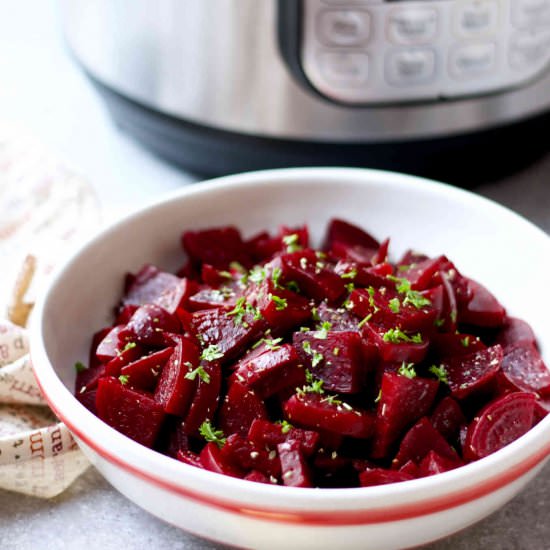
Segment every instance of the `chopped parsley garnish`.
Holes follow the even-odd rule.
[[[317,307],[313,307],[311,310],[312,319],[315,321],[321,321],[321,319],[318,313],[318,311]]]
[[[129,379],[129,375],[120,375],[118,378],[122,385],[126,385],[128,383]]]
[[[196,377],[199,376],[200,380],[207,384],[211,383],[210,382],[210,376],[201,365],[185,374],[185,378],[191,380],[195,380]]]
[[[86,370],[87,370],[87,368],[82,362],[78,361],[77,361],[74,366],[75,371],[78,373],[80,373]]]
[[[322,354],[312,349],[311,344],[309,341],[305,341],[302,343],[302,347],[306,354],[310,355],[312,359],[312,367],[316,367],[318,364],[322,362],[324,358]]]
[[[299,235],[296,233],[287,235],[282,238],[283,243],[286,245],[288,253],[292,253],[302,249],[302,248],[299,244]]]
[[[446,369],[445,369],[444,365],[438,365],[440,366],[433,365],[429,367],[429,372],[433,374],[439,381],[448,385],[449,383]]]
[[[355,284],[352,282],[345,284],[346,291],[347,290],[350,294],[355,290]]]
[[[315,338],[320,339],[327,339],[328,335],[328,331],[331,329],[332,325],[329,321],[325,321],[320,325],[322,326],[318,327],[314,335]]]
[[[218,359],[222,358],[224,354],[220,350],[217,344],[211,344],[203,350],[200,359],[210,362]]]
[[[397,266],[398,271],[400,272],[404,272],[409,270],[410,268],[411,270],[412,265],[404,264]]]
[[[441,318],[434,320],[434,325],[439,328],[443,326],[445,323],[445,319]]]
[[[376,399],[375,397],[374,403],[378,403],[381,399],[382,395],[382,390],[380,389],[378,393]]]
[[[316,379],[308,368],[305,372],[307,385],[305,385],[301,388],[297,388],[297,393],[301,396],[307,393],[315,393],[320,395],[324,393],[323,387],[324,381],[320,379]]]
[[[202,437],[208,442],[212,442],[216,444],[220,448],[222,448],[226,441],[222,430],[216,430],[211,424],[210,420],[205,420],[199,428],[199,432]]]
[[[265,268],[259,267],[261,266],[256,266],[249,272],[248,279],[248,280],[253,282],[257,284],[261,283],[266,277],[267,276]]]
[[[286,420],[282,420],[275,423],[279,424],[281,427],[281,433],[285,435],[293,428],[293,425]]]
[[[298,293],[300,292],[300,289],[298,283],[295,281],[290,281],[286,284],[286,288],[291,291]]]
[[[233,277],[232,275],[229,271],[223,270],[219,271],[218,272],[219,276],[220,276],[227,279],[232,279]]]
[[[357,269],[355,268],[351,268],[353,269],[349,271],[340,275],[341,278],[345,279],[349,278],[350,279],[355,279],[355,278],[357,275]]]
[[[417,374],[416,373],[413,363],[405,363],[404,361],[398,370],[399,375],[407,377],[407,378],[411,379],[415,378]]]
[[[372,317],[373,316],[372,312],[371,312],[361,320],[358,324],[358,328],[362,328]]]
[[[338,406],[343,404],[344,403],[340,400],[334,395],[328,395],[321,400],[322,403],[326,402],[332,405]]]
[[[266,344],[265,345],[269,350],[273,351],[278,349],[282,346],[278,345],[282,342],[282,338],[269,339],[267,338],[263,338],[258,341],[252,346],[252,349],[256,349],[258,347],[262,344]]]
[[[120,354],[121,354],[134,348],[138,345],[134,342],[127,342],[123,349],[118,352]]]
[[[470,337],[466,336],[460,340],[463,347],[469,347],[470,343],[469,338]]]
[[[288,304],[287,299],[271,294],[270,293],[270,298],[275,304],[275,310],[280,311],[285,310]]]
[[[245,320],[246,313],[251,315],[254,321],[261,319],[262,316],[260,311],[247,302],[245,297],[240,297],[237,301],[234,309],[226,313],[226,316],[234,316],[234,321],[236,325],[242,325],[246,327],[249,325]]]
[[[390,309],[393,313],[399,313],[401,305],[399,299],[395,297],[390,300],[389,300],[388,304]]]
[[[230,269],[231,269],[240,273],[244,275],[245,273],[246,275],[247,271],[240,263],[236,261],[232,261],[229,265]]]
[[[397,344],[400,343],[413,343],[418,344],[422,343],[422,337],[420,333],[415,334],[410,336],[405,333],[397,327],[388,330],[384,333],[383,338],[384,342],[389,342]]]
[[[280,278],[282,274],[282,270],[279,266],[275,266],[272,272],[271,279],[275,288],[282,288],[279,282]]]
[[[395,283],[395,287],[398,293],[406,295],[405,296],[402,303],[403,307],[409,304],[418,309],[431,305],[431,301],[419,292],[411,289],[411,282],[405,278],[401,278],[390,275],[386,277]]]

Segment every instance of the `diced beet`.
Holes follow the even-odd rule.
[[[432,450],[420,461],[418,476],[423,477],[430,476],[452,470],[463,464],[459,461],[454,459],[452,460],[446,457],[443,457],[433,450]]]
[[[200,353],[199,349],[190,339],[176,335],[172,336],[174,346],[173,351],[163,369],[155,391],[154,398],[158,403],[162,405],[167,413],[183,417],[188,410],[197,385],[197,378],[193,379],[186,378],[186,374],[199,366],[199,359]]]
[[[358,227],[342,220],[336,219],[332,219],[327,230],[327,235],[325,240],[324,249],[336,257],[348,260],[357,261],[363,263],[369,263],[381,245],[372,237],[367,233]]]
[[[333,271],[329,270],[325,265],[323,261],[318,259],[316,253],[312,250],[304,250],[287,254],[281,255],[282,269],[282,281],[286,283],[290,281],[296,281],[304,294],[316,300],[320,301],[326,299],[329,304],[334,303],[345,294],[345,281]]]
[[[404,465],[407,461],[411,460],[418,465],[430,451],[434,451],[440,456],[458,464],[460,460],[456,452],[443,437],[433,426],[427,417],[423,417],[411,428],[403,438],[400,445],[398,453],[392,462],[392,468],[397,469]]]
[[[193,452],[189,450],[178,450],[175,458],[179,461],[192,466],[204,469],[200,456]]]
[[[536,347],[536,337],[530,325],[526,322],[520,319],[508,317],[505,323],[496,336],[495,342],[501,345],[505,351],[508,346],[511,346],[517,344],[530,344]]]
[[[333,308],[329,306],[324,302],[321,302],[317,309],[317,314],[319,318],[319,322],[329,322],[331,325],[331,329],[337,331],[358,331],[357,325],[358,327],[359,320],[346,309],[344,308]]]
[[[222,363],[227,363],[239,356],[247,347],[261,338],[265,324],[262,320],[253,321],[252,315],[246,315],[240,323],[235,316],[227,315],[232,311],[228,308],[218,308],[214,309],[203,310],[193,313],[190,318],[189,329],[194,336],[200,341],[204,347],[215,346],[222,355],[221,359]]]
[[[501,327],[504,323],[506,319],[506,312],[504,308],[490,292],[482,285],[471,279],[467,279],[467,284],[472,296],[466,304],[459,308],[458,316],[459,322],[482,327]]]
[[[113,327],[107,327],[97,332],[93,335],[89,353],[88,368],[91,369],[96,367],[103,362],[97,357],[97,348],[111,331]]]
[[[231,434],[236,433],[243,436],[247,435],[250,427],[254,420],[258,419],[267,420],[268,416],[264,402],[259,398],[253,390],[236,381],[230,385],[229,390],[220,409],[219,418],[220,427],[225,434]]]
[[[163,428],[166,435],[164,453],[174,458],[181,452],[189,451],[191,442],[189,437],[183,430],[181,419],[176,417],[172,417],[167,419]]]
[[[313,465],[316,470],[321,470],[325,473],[334,474],[341,470],[352,466],[352,462],[350,458],[342,456],[335,452],[327,452],[326,449],[321,449],[314,455]]]
[[[533,344],[521,342],[508,347],[504,355],[502,362],[502,372],[511,384],[521,391],[534,392],[542,396],[546,396],[550,397],[550,371],[544,363],[537,349]]]
[[[294,395],[284,403],[283,407],[286,418],[291,422],[310,429],[320,429],[346,436],[357,438],[367,438],[372,434],[374,426],[374,415],[367,411],[355,409],[344,403],[339,403],[328,400],[321,395],[311,394]]]
[[[269,349],[248,361],[241,362],[238,368],[231,377],[233,381],[237,381],[255,391],[259,397],[265,398],[289,387],[293,388],[303,383],[305,379],[305,373],[303,368],[300,364],[300,359],[294,348],[288,343],[273,350]]]
[[[128,342],[128,344],[113,358],[105,365],[104,375],[117,377],[120,375],[122,367],[139,359],[143,355],[145,354],[145,349],[134,342]]]
[[[261,472],[268,477],[279,478],[281,474],[281,464],[276,452],[268,451],[263,447],[257,446],[246,438],[237,434],[232,434],[227,438],[226,442],[221,450],[221,454],[225,459],[236,467],[245,471],[256,470]]]
[[[383,263],[387,263],[388,259],[388,251],[390,240],[389,238],[386,238],[380,245],[376,253],[372,257],[370,261],[374,265],[382,264]]]
[[[440,256],[435,258],[429,258],[410,264],[409,265],[408,269],[401,269],[398,275],[410,281],[412,290],[425,290],[433,286],[435,276],[439,271],[445,267],[448,262],[447,258],[444,256]]]
[[[118,380],[112,377],[103,377],[98,383],[96,398],[96,404],[98,416],[109,425],[128,437],[148,447],[152,447],[164,419],[165,414],[161,406],[153,400],[151,396],[126,387]]]
[[[126,325],[129,321],[132,316],[139,307],[138,305],[129,304],[129,305],[122,306],[119,310],[114,324],[117,325]]]
[[[429,341],[424,337],[420,343],[408,342],[400,342],[396,343],[384,340],[384,335],[390,330],[370,323],[365,323],[361,329],[361,333],[365,342],[376,347],[383,361],[398,363],[404,362],[409,363],[419,363],[425,358],[429,345]],[[409,338],[416,336],[408,334]]]
[[[209,287],[200,289],[188,299],[188,307],[189,311],[196,311],[204,309],[216,308],[223,306],[231,308],[234,308],[238,299],[242,296],[242,293],[236,284],[232,285],[223,286],[219,289]]]
[[[418,466],[414,461],[410,460],[408,460],[405,464],[400,467],[397,471],[410,475],[414,478],[420,477],[419,467]]]
[[[384,262],[372,266],[349,261],[339,260],[334,268],[335,272],[348,282],[352,282],[355,286],[364,287],[372,286],[376,288],[389,285],[387,276],[393,274],[393,269],[390,263]]]
[[[485,349],[486,347],[479,337],[469,334],[454,332],[447,332],[445,333],[435,333],[430,337],[431,349],[440,360],[449,357],[458,357],[467,355]]]
[[[222,456],[221,452],[216,443],[208,442],[199,454],[201,464],[204,469],[233,477],[243,477],[243,472],[231,464],[226,458]]]
[[[406,481],[414,479],[414,477],[408,473],[394,470],[390,470],[382,468],[372,468],[364,471],[359,474],[359,479],[361,487],[381,485]]]
[[[87,392],[96,388],[98,380],[105,374],[105,365],[99,363],[92,367],[77,371],[75,385],[75,394],[78,395],[82,393]]]
[[[120,369],[120,374],[128,377],[128,384],[132,387],[147,391],[154,391],[158,379],[163,367],[173,352],[173,348],[170,347],[144,356],[139,359],[124,366]]]
[[[197,231],[187,231],[183,233],[182,238],[183,248],[188,255],[192,263],[199,265],[206,263],[211,265],[217,269],[226,270],[231,262],[238,262],[246,268],[250,268],[253,262],[246,245],[242,239],[239,231],[234,227],[229,226],[227,227],[216,228]]]
[[[442,287],[444,291],[443,310],[439,318],[442,323],[440,330],[451,333],[456,332],[458,315],[458,309],[456,285],[453,285],[449,279],[445,274],[440,273]]]
[[[221,366],[215,361],[202,361],[200,366],[202,367],[204,373],[203,377],[197,375],[198,383],[189,410],[183,423],[183,428],[184,432],[190,435],[195,435],[198,431],[202,423],[206,420],[211,420],[217,409],[220,393],[222,378]]]
[[[367,318],[373,323],[378,324],[386,328],[399,327],[404,331],[421,332],[426,330],[431,331],[438,312],[430,305],[418,308],[408,303],[404,304],[404,296],[393,289],[388,287],[380,287],[382,288],[357,289],[352,292],[349,298],[350,310],[361,319]]]
[[[400,260],[396,264],[400,272],[403,272],[410,268],[411,265],[417,264],[430,258],[426,255],[416,250],[408,249],[404,254]]]
[[[124,325],[117,325],[107,332],[97,346],[95,354],[97,358],[100,362],[105,363],[117,356],[122,348],[124,348],[125,342],[120,337],[121,333],[125,327]],[[101,332],[97,334],[103,334]]]
[[[96,389],[88,391],[80,392],[76,392],[75,396],[78,401],[83,405],[91,412],[97,416],[98,415],[96,405],[97,393]]]
[[[446,396],[439,402],[432,413],[430,420],[434,428],[448,441],[454,441],[458,436],[460,428],[467,421],[459,404],[451,396]]]
[[[256,470],[253,470],[247,474],[243,479],[254,482],[267,484],[271,482],[270,481],[269,478],[260,472]]]
[[[225,272],[217,269],[210,265],[205,263],[201,267],[201,278],[203,282],[210,287],[217,287],[223,284],[233,280],[232,277],[228,279],[224,274]]]
[[[487,390],[491,388],[495,381],[495,376],[500,370],[503,358],[503,351],[499,344],[491,347],[484,349],[462,356],[450,358],[443,363],[447,376],[450,390],[453,396],[458,399],[464,399],[472,394]]]
[[[532,427],[535,404],[535,396],[530,393],[518,392],[499,397],[487,404],[476,416],[469,426],[463,449],[464,458],[468,460],[477,460],[495,452],[504,447],[526,433]]]
[[[303,454],[308,457],[312,455],[319,446],[319,434],[315,431],[302,429],[294,427],[284,427],[280,424],[275,424],[263,419],[255,419],[251,425],[247,437],[258,446],[273,449],[279,444],[291,440],[300,442],[300,448]]]
[[[141,344],[155,346],[162,346],[165,341],[163,334],[165,332],[177,334],[181,331],[181,325],[177,317],[156,304],[147,304],[137,309],[121,334],[127,338],[134,339]]]
[[[310,331],[295,333],[293,337],[293,343],[303,363],[307,365],[315,372],[315,376],[323,381],[323,389],[328,391],[349,394],[357,393],[363,388],[367,373],[374,365],[365,364],[363,350],[363,346],[360,335],[356,332],[332,331]],[[312,361],[316,363],[312,367]]]
[[[439,385],[437,380],[419,377],[411,378],[392,372],[385,372],[382,377],[380,399],[377,410],[375,434],[373,440],[372,454],[373,458],[382,458],[387,456],[395,442],[406,428],[428,412],[436,396]]]
[[[281,475],[282,481],[285,486],[298,487],[312,487],[309,469],[300,449],[300,443],[297,441],[286,441],[277,445],[277,450],[279,455],[282,473]]]

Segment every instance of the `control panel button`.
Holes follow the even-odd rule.
[[[477,76],[489,72],[495,67],[496,61],[496,49],[495,44],[491,42],[480,43],[461,45],[456,47],[451,51],[450,58],[450,71],[453,76],[459,78],[464,78]]]
[[[473,37],[494,32],[497,28],[498,16],[498,3],[494,0],[475,0],[467,2],[458,3],[455,9],[454,20],[454,29],[456,34],[463,37]]]
[[[370,32],[370,16],[368,12],[360,10],[328,10],[320,13],[317,23],[317,33],[320,41],[329,46],[358,46],[364,44],[368,39]]]
[[[516,36],[512,39],[510,47],[510,56],[509,58],[510,64],[514,69],[523,70],[539,65],[543,64],[550,59],[550,32],[541,32],[537,33],[524,33]]]
[[[414,85],[431,81],[435,75],[435,53],[432,49],[426,48],[416,49],[403,50],[390,53],[386,61],[386,77],[389,83],[393,85],[400,86]]]
[[[512,12],[512,21],[515,26],[520,28],[535,27],[543,25],[550,25],[550,0],[511,0]]]
[[[430,41],[436,36],[437,30],[437,14],[436,10],[429,8],[407,8],[405,9],[397,9],[391,12],[388,17],[388,34],[391,41],[397,44],[415,44],[426,43]]]
[[[336,86],[343,87],[355,87],[362,86],[367,82],[369,74],[369,61],[367,53],[357,52],[337,52],[325,51],[320,53],[319,58],[319,65],[324,79],[328,82]]]

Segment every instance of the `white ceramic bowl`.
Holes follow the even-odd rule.
[[[275,229],[279,224],[309,224],[313,239],[319,239],[330,217],[340,217],[357,223],[379,238],[392,236],[391,249],[394,258],[410,246],[432,255],[446,253],[462,272],[486,284],[507,307],[510,314],[529,320],[538,336],[546,363],[550,364],[548,332],[550,237],[507,209],[465,191],[422,179],[386,172],[350,169],[292,169],[233,175],[182,189],[113,224],[80,249],[54,276],[47,293],[36,307],[32,329],[32,355],[36,376],[51,407],[74,434],[85,454],[114,487],[140,506],[164,520],[199,535],[238,546],[262,548],[374,548],[378,550],[417,545],[448,535],[483,518],[513,497],[541,469],[550,452],[550,416],[517,441],[486,458],[442,475],[385,486],[350,489],[296,489],[248,482],[197,469],[147,449],[115,431],[83,407],[72,395],[75,360],[86,360],[92,332],[111,322],[112,307],[121,295],[123,275],[149,261],[170,270],[181,264],[180,235],[184,229],[230,224],[238,225],[247,236],[263,228]]]

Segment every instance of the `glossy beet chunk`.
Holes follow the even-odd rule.
[[[333,219],[330,223],[327,232],[324,249],[328,251],[335,257],[362,263],[369,263],[380,247],[380,243],[370,235],[358,227],[354,225],[339,219]]]
[[[421,377],[409,378],[398,373],[385,372],[382,378],[379,401],[376,416],[376,427],[373,440],[372,457],[377,458],[382,458],[387,456],[393,445],[405,429],[428,412],[436,396],[439,385],[438,381]]]
[[[550,397],[550,372],[544,363],[537,349],[533,344],[525,342],[521,342],[508,347],[504,355],[502,362],[502,371],[508,382],[520,391],[535,392],[542,396]]]
[[[323,381],[323,389],[327,391],[351,394],[359,392],[364,385],[367,373],[372,369],[373,364],[367,364],[360,335],[356,332],[346,331],[327,331],[319,330],[314,331],[295,333],[293,339],[294,345],[303,363],[315,372],[315,376]]]
[[[229,390],[220,409],[219,418],[220,427],[224,433],[229,434],[237,433],[242,436],[247,436],[250,426],[256,419],[267,420],[268,416],[264,402],[252,389],[237,381],[230,385]]]
[[[223,456],[219,447],[214,442],[209,442],[204,447],[200,453],[199,458],[202,467],[207,470],[217,473],[234,477],[243,478],[244,472],[229,461],[227,457]]]
[[[522,436],[533,426],[533,417],[535,405],[535,396],[530,393],[518,392],[499,397],[487,404],[476,416],[468,428],[463,450],[464,458],[468,460],[477,460],[495,452]]]
[[[459,308],[458,317],[460,322],[481,327],[501,327],[504,323],[506,319],[506,312],[504,308],[493,295],[482,285],[470,279],[467,279],[467,285],[472,297],[466,304]]]
[[[163,346],[165,341],[164,336],[164,332],[173,333],[179,333],[181,330],[181,325],[177,317],[159,306],[152,304],[147,304],[137,309],[121,334],[128,339],[134,340],[144,345],[157,346]]]
[[[300,429],[290,425],[277,424],[261,419],[257,419],[252,422],[247,435],[248,439],[260,447],[266,447],[274,450],[278,444],[288,441],[299,441],[301,452],[307,457],[311,456],[319,446],[320,440],[320,436],[316,431]]]
[[[102,363],[106,363],[117,356],[124,347],[126,342],[121,334],[125,327],[124,325],[116,325],[107,332],[101,331],[98,335],[103,337],[96,347],[95,355],[98,362]]]
[[[388,470],[383,468],[371,468],[364,471],[359,474],[359,480],[361,487],[366,487],[400,482],[414,479],[414,476],[406,472],[392,470]]]
[[[164,366],[174,351],[172,347],[169,347],[144,356],[124,366],[120,370],[120,375],[127,377],[128,383],[131,387],[140,389],[146,391],[154,391],[161,372]]]
[[[98,416],[109,425],[130,438],[148,447],[152,448],[165,416],[164,409],[147,394],[126,387],[117,379],[110,377],[104,377],[98,383],[96,398],[96,405]]]
[[[448,441],[452,441],[456,440],[459,434],[460,427],[466,423],[466,419],[460,406],[456,400],[449,396],[445,396],[436,406],[430,418],[432,424],[437,431]]]
[[[418,475],[420,477],[425,477],[452,470],[463,464],[460,461],[454,460],[447,457],[443,457],[433,450],[431,450],[422,460],[419,466]]]
[[[285,402],[283,406],[285,416],[290,422],[309,429],[320,429],[339,434],[356,438],[367,438],[372,434],[374,426],[374,416],[367,411],[355,409],[344,403],[336,403],[326,399],[321,395],[311,394],[295,395]]]
[[[299,442],[291,440],[278,444],[277,449],[279,455],[282,473],[281,475],[283,484],[287,486],[296,487],[312,487],[309,469],[301,451]]]
[[[276,453],[266,450],[265,447],[258,446],[244,437],[237,434],[231,434],[227,439],[221,450],[221,456],[236,467],[242,470],[247,471],[255,470],[260,472],[269,478],[279,479],[281,475],[281,463]]]
[[[450,390],[453,396],[458,399],[463,399],[473,394],[490,390],[495,382],[495,378],[501,367],[503,357],[503,353],[502,349],[498,344],[489,348],[480,350],[461,357],[454,357],[444,362],[443,366],[446,372]]]
[[[536,347],[536,337],[530,325],[526,322],[518,318],[508,317],[504,325],[498,333],[494,342],[499,344],[506,350],[507,347],[518,344],[531,345]]]

